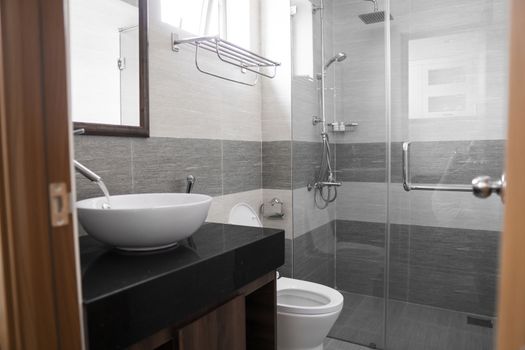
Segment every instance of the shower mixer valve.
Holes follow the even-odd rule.
[[[323,122],[322,118],[321,118],[317,116],[313,116],[312,119],[312,125],[317,126],[315,125],[319,125],[318,124]]]

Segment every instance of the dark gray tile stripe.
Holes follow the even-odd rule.
[[[489,231],[392,224],[391,228],[390,265],[390,296],[394,299],[454,310],[485,315],[494,315],[495,298],[498,264],[499,232]],[[383,297],[385,224],[355,221],[335,220],[296,238],[293,243],[294,277],[337,287],[342,290],[367,295]],[[337,234],[336,261],[333,260],[334,230]],[[333,280],[334,267],[336,276]]]
[[[476,141],[446,141],[414,142],[411,146],[410,169],[413,182],[433,184],[469,184],[474,176],[487,175],[496,177],[500,176],[504,168],[505,140],[478,140]],[[385,182],[386,174],[386,143],[357,143],[355,144],[336,144],[336,169],[340,171],[337,178],[341,181],[372,182]],[[394,142],[392,146],[392,182],[402,182],[402,163],[401,142]]]
[[[294,239],[293,248],[294,278],[301,279],[323,284],[329,286],[334,287],[335,283],[334,279],[335,275],[334,266],[335,268],[335,253],[334,249],[335,233],[335,222],[331,222],[317,228]]]
[[[437,183],[470,184],[474,177],[480,175],[487,175],[495,177],[500,177],[504,169],[505,147],[505,141],[499,140],[482,140],[480,141],[460,141],[438,142],[417,142],[412,145],[411,150],[412,178],[414,182],[429,183]]]
[[[313,181],[319,169],[322,152],[322,144],[319,142],[300,142],[294,141],[292,145],[292,175],[293,189],[304,187]]]
[[[293,243],[292,239],[285,238],[285,261],[284,265],[279,268],[278,270],[281,276],[284,277],[292,278],[293,276]]]
[[[450,228],[391,224],[390,292],[392,298],[421,304],[486,315],[494,315],[495,295],[498,267],[499,232]],[[383,295],[384,243],[385,224],[375,223],[336,220],[337,242],[336,280],[338,288],[352,292],[380,297]]]
[[[82,136],[78,136],[74,138],[75,146],[75,159],[94,171],[101,176],[112,194],[124,194],[132,192],[131,142],[130,138],[112,137]],[[102,193],[98,186],[77,173],[76,176],[76,183],[77,199],[80,200],[88,198],[101,196]]]
[[[185,190],[185,180],[189,173],[198,178],[193,191],[215,196],[258,189],[262,187],[261,142],[195,139],[161,138],[154,137],[145,139],[93,136],[75,136],[75,158],[102,176],[112,194],[156,192],[181,192]],[[77,174],[77,198],[82,199],[102,195],[97,186]]]
[[[478,141],[448,141],[414,142],[411,147],[411,156],[410,163],[413,182],[433,184],[468,184],[476,175],[487,175],[496,177],[501,174],[504,166],[505,140],[480,140]],[[353,143],[351,144],[332,144],[332,151],[335,159],[333,163],[338,181],[370,182],[386,182],[386,143]],[[263,142],[263,188],[288,189],[289,183],[290,164],[289,159],[290,150],[288,141]],[[292,149],[292,189],[304,187],[313,180],[319,169],[322,147],[321,142],[313,142],[293,141],[291,145]],[[392,181],[398,183],[402,182],[402,163],[401,142],[394,142],[392,146]]]
[[[297,189],[305,186],[313,181],[318,170],[322,152],[321,143],[317,142],[277,141],[272,142],[263,142],[263,188],[274,189]]]
[[[262,147],[261,142],[235,141],[223,140],[223,194],[229,194],[262,188],[262,163],[261,159]],[[220,176],[220,173],[216,176]]]
[[[292,171],[291,167],[292,161],[292,146],[291,141],[276,141],[272,142],[262,142],[262,176],[263,188],[270,189],[286,189],[288,190],[292,188]]]
[[[185,190],[185,178],[190,174],[194,175],[197,180],[193,191],[213,195],[221,195],[221,145],[219,140],[201,140],[166,138],[157,138],[139,139],[132,139],[133,155],[133,176],[134,192],[138,193],[155,192],[180,192]]]
[[[385,143],[357,143],[355,144],[336,144],[336,169],[339,171],[338,176],[338,180],[343,181],[384,182],[386,179],[386,147]],[[393,155],[392,160],[396,159]]]

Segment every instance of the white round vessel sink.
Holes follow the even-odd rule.
[[[190,236],[205,222],[212,199],[210,196],[199,194],[167,193],[156,193],[152,194],[135,194],[111,196],[111,208],[104,210],[103,205],[106,201],[105,197],[100,197],[88,199],[77,202],[78,216],[81,224],[88,234],[100,241],[109,245],[125,250],[142,251],[159,249],[169,247]]]

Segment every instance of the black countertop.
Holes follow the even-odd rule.
[[[192,317],[226,301],[241,287],[284,264],[284,231],[271,229],[218,224],[206,223],[192,237],[195,244],[192,248],[185,242],[174,248],[158,252],[144,253],[128,253],[111,249],[88,236],[80,237],[84,313],[89,349],[120,349],[131,345],[169,326],[187,321]]]

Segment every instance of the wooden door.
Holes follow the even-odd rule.
[[[501,277],[499,293],[499,299],[497,349],[502,350],[525,350],[525,344],[525,18],[525,0],[513,0],[512,14],[510,80],[509,101],[509,116],[507,156],[507,187],[505,197],[505,217],[504,232],[502,236],[501,265]]]
[[[77,278],[76,240],[69,211],[61,211],[67,214],[61,224],[52,224],[50,196],[52,183],[61,183],[66,193],[59,208],[67,209],[69,205],[67,194],[71,192],[71,174],[69,144],[68,97],[63,0],[0,0],[0,262],[0,348],[12,350],[82,349],[79,288]]]

